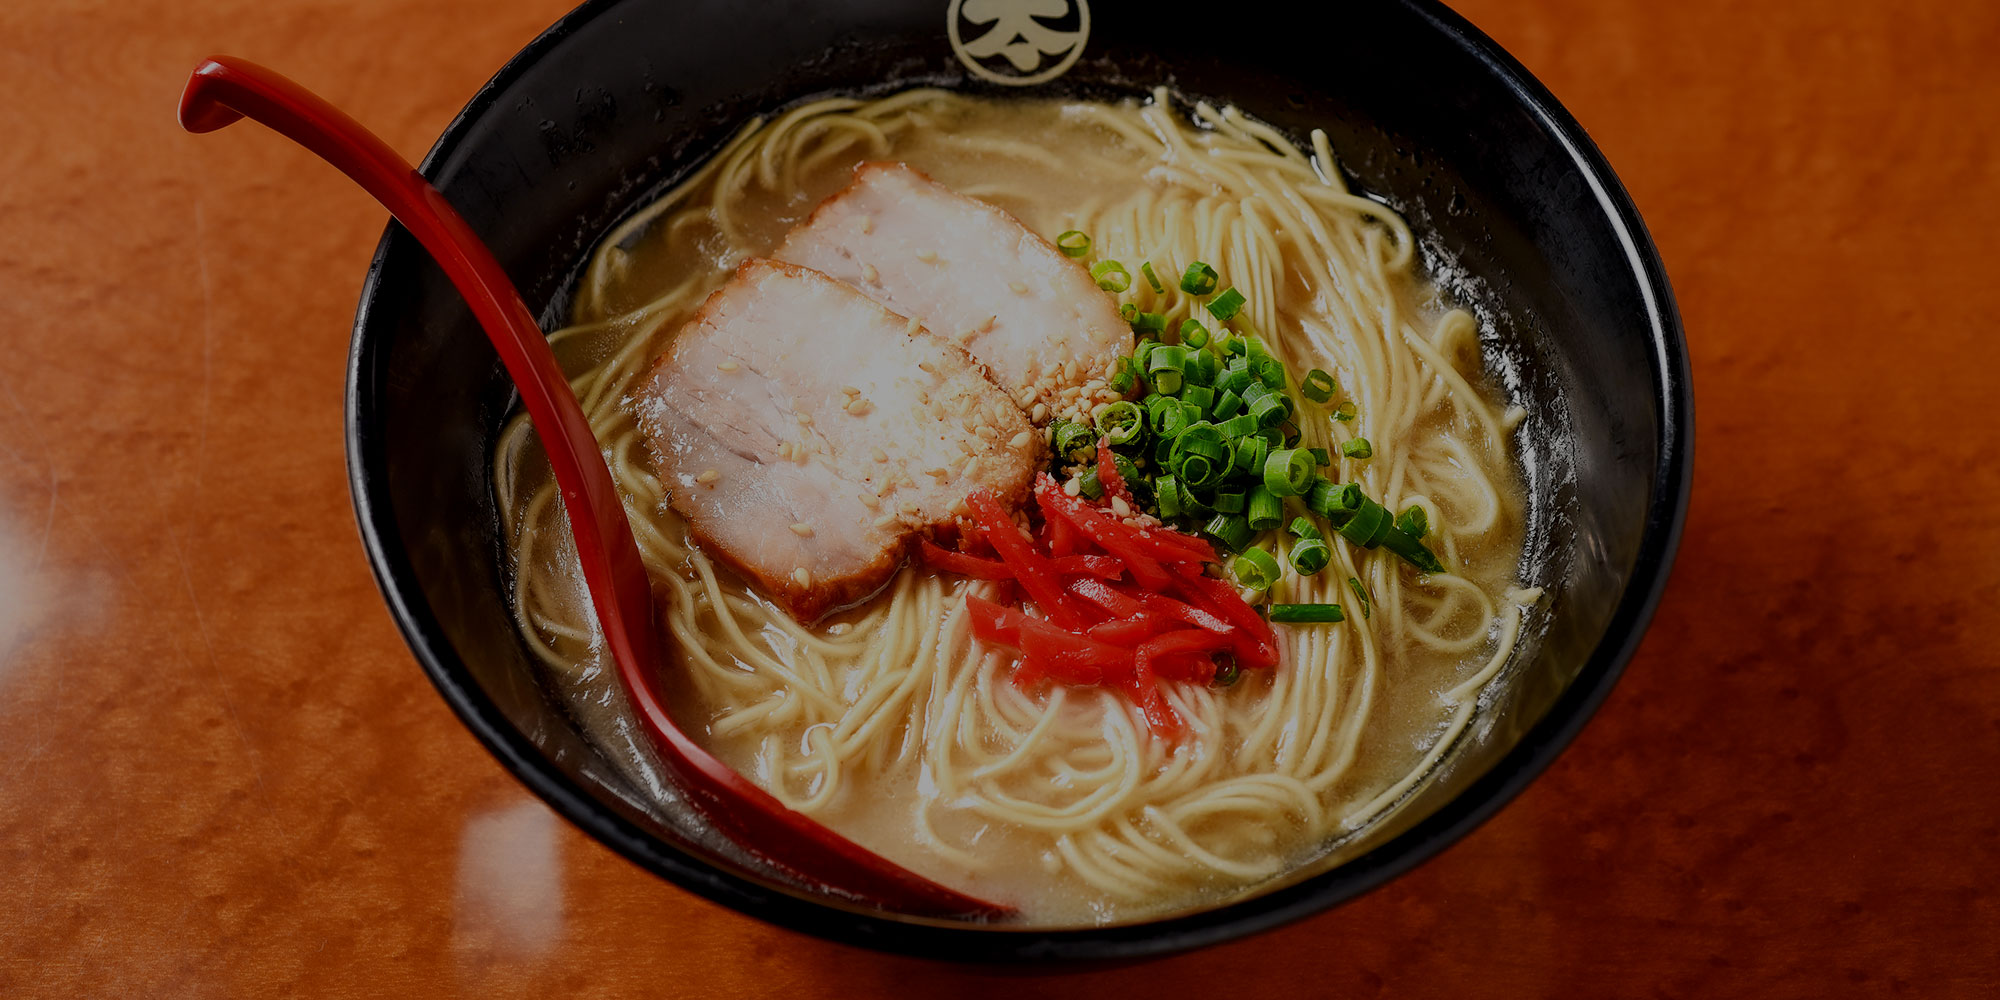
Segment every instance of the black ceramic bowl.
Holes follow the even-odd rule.
[[[1231,103],[1297,137],[1322,126],[1353,185],[1403,211],[1421,235],[1427,263],[1451,262],[1484,315],[1482,346],[1509,395],[1532,411],[1519,438],[1530,492],[1526,581],[1548,587],[1549,610],[1508,668],[1507,681],[1447,763],[1395,816],[1283,884],[1211,909],[1144,923],[1058,931],[951,925],[867,912],[797,894],[717,856],[654,810],[585,739],[537,674],[511,623],[490,467],[493,440],[514,400],[501,367],[460,299],[406,231],[391,224],[374,258],[357,316],[348,399],[349,467],[360,525],[383,590],[415,653],[453,709],[502,762],[562,814],[634,862],[694,892],[781,925],[881,949],[973,960],[1109,959],[1159,953],[1230,939],[1324,909],[1378,885],[1436,853],[1496,810],[1549,764],[1606,695],[1649,620],[1676,546],[1689,488],[1692,412],[1684,344],[1661,263],[1623,188],[1578,125],[1513,59],[1450,11],[1423,0],[1247,5],[1099,0],[1046,27],[1075,35],[1088,24],[1080,55],[1053,81],[1019,87],[1004,62],[971,68],[952,48],[959,3],[942,0],[681,0],[588,2],[532,43],[475,96],[430,152],[423,170],[486,238],[546,325],[562,320],[572,278],[599,235],[713,150],[747,118],[814,95],[878,93],[924,82],[991,94],[1133,94],[1159,82],[1188,97]]]

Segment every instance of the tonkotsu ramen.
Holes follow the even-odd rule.
[[[1237,111],[1196,102],[1184,117],[1162,90],[1149,101],[991,101],[916,89],[876,100],[823,99],[747,125],[723,150],[604,239],[580,279],[569,325],[551,335],[610,461],[662,603],[672,710],[687,731],[756,783],[847,837],[933,880],[1013,907],[1036,926],[1117,922],[1183,909],[1283,875],[1385,815],[1446,756],[1511,651],[1535,592],[1516,588],[1522,546],[1520,476],[1509,443],[1521,417],[1483,379],[1478,322],[1421,273],[1411,230],[1390,208],[1346,189],[1323,133],[1300,146]],[[643,787],[664,787],[607,668],[554,487],[524,416],[504,433],[495,462],[520,628],[587,733]]]

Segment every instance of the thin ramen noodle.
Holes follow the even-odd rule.
[[[1392,210],[1346,189],[1321,132],[1306,152],[1242,113],[1198,103],[1184,120],[1160,91],[1150,102],[990,102],[928,89],[872,100],[822,99],[745,127],[720,153],[603,240],[580,280],[570,325],[551,335],[620,484],[671,635],[673,710],[695,738],[788,803],[892,859],[947,884],[1019,906],[1029,923],[1070,924],[1125,920],[1185,907],[1278,875],[1379,816],[1424,777],[1471,719],[1479,693],[1508,656],[1519,626],[1520,494],[1508,443],[1516,419],[1483,385],[1476,322],[1419,275],[1411,230]],[[1328,369],[1356,406],[1353,422],[1301,419],[1302,447],[1332,447],[1353,433],[1373,442],[1372,459],[1340,459],[1330,475],[1357,482],[1391,509],[1424,508],[1447,572],[1421,577],[1391,554],[1338,543],[1324,572],[1283,582],[1283,601],[1344,603],[1344,624],[1278,628],[1281,664],[1227,688],[1168,684],[1171,704],[1190,724],[1179,742],[1155,740],[1124,695],[1103,689],[1011,685],[1012,655],[971,638],[963,595],[992,595],[992,585],[906,567],[876,599],[810,627],[792,620],[688,542],[633,421],[631,395],[666,340],[742,260],[766,253],[865,160],[902,160],[960,192],[1005,208],[1047,239],[1072,228],[1092,235],[1099,256],[1173,273],[1205,260],[1248,298],[1243,317],[1294,370]],[[517,416],[498,445],[495,483],[515,566],[513,597],[521,631],[589,734],[646,787],[665,792],[604,664],[564,521],[530,426]],[[1147,310],[1186,310],[1183,293],[1135,282],[1129,296]]]

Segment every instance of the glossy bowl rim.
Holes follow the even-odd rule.
[[[432,614],[401,543],[387,485],[386,430],[374,386],[364,381],[387,342],[370,331],[390,251],[423,253],[410,235],[392,220],[384,230],[361,289],[346,375],[345,428],[348,471],[358,528],[379,588],[404,638],[445,702],[490,752],[537,796],[586,833],[639,866],[689,891],[779,926],[877,950],[965,961],[1097,961],[1139,958],[1186,950],[1254,934],[1320,912],[1370,891],[1441,852],[1496,813],[1545,770],[1595,713],[1624,670],[1653,616],[1674,562],[1687,514],[1693,471],[1693,399],[1684,331],[1660,255],[1627,192],[1581,126],[1522,65],[1469,22],[1434,0],[1383,0],[1406,8],[1481,62],[1563,144],[1620,241],[1647,308],[1660,449],[1641,539],[1629,579],[1597,645],[1544,715],[1482,775],[1424,819],[1353,859],[1291,885],[1206,910],[1137,923],[1053,930],[918,923],[831,906],[723,870],[648,833],[600,803],[547,760],[480,689]],[[452,119],[419,168],[429,178],[458,146],[474,121],[496,107],[497,97],[582,26],[627,0],[588,0],[555,22],[507,62]]]

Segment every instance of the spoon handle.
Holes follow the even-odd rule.
[[[653,620],[651,587],[618,492],[587,419],[535,319],[490,250],[437,189],[385,143],[337,108],[277,72],[237,58],[215,56],[196,68],[180,101],[179,120],[187,131],[205,134],[248,116],[286,136],[335,166],[379,200],[434,258],[465,300],[497,350],[544,445],[573,532],[580,563],[601,629],[632,707],[693,804],[745,849],[806,883],[864,903],[917,915],[993,917],[1013,911],[949,889],[886,860],[788,807],[693,742],[668,715],[656,684],[662,657]]]

